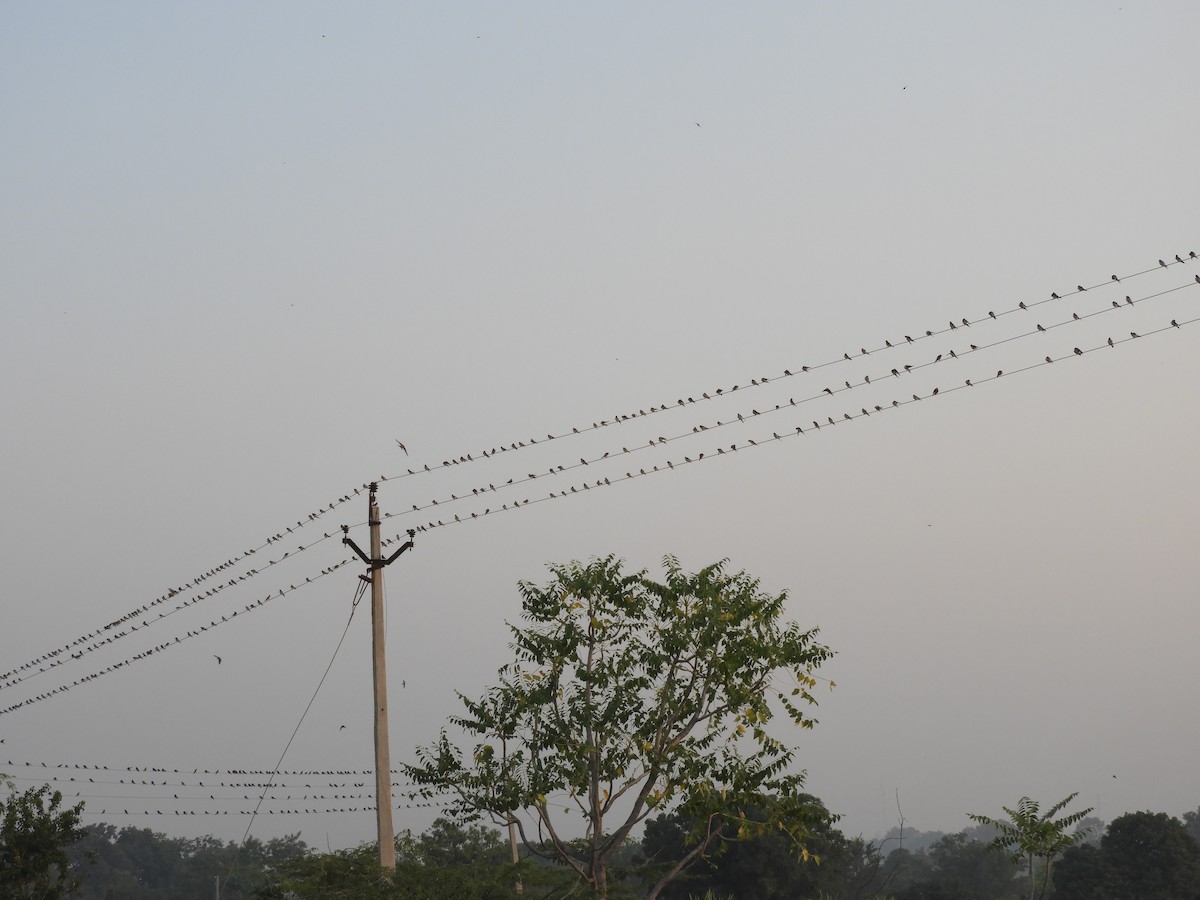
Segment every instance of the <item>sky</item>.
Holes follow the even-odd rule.
[[[87,801],[85,819],[238,841],[246,830],[254,777],[156,777],[160,785],[125,769],[342,771],[371,769],[370,616],[350,607],[361,570],[338,540],[342,524],[365,546],[366,483],[379,478],[385,537],[426,526],[386,575],[392,758],[404,763],[509,661],[507,622],[519,619],[518,580],[546,581],[546,564],[612,553],[654,573],[669,552],[691,570],[723,558],[789,596],[788,615],[834,649],[813,731],[789,732],[808,783],[850,834],[879,835],[898,823],[952,832],[1027,795],[1049,804],[1074,792],[1105,821],[1139,808],[1178,814],[1198,807],[1196,685],[1200,285],[1197,155],[1195,3],[1055,3],[451,4],[8,4],[0,14],[0,492],[0,670],[0,768],[26,787],[46,780]],[[294,831],[321,848],[374,839],[373,813],[259,814],[250,831],[262,839]],[[144,606],[149,625],[44,672],[18,668]],[[369,799],[265,801],[261,809],[368,807]],[[270,796],[313,795],[310,776],[282,775]],[[426,828],[438,808],[398,809],[396,828]],[[105,674],[30,704],[9,708],[97,672]],[[175,609],[254,567],[257,575]]]

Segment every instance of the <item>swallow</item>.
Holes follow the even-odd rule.
[[[1110,336],[1107,340],[1108,346],[1112,347],[1116,347],[1113,340]]]
[[[915,341],[914,340],[911,336],[905,335],[905,338],[908,343],[912,343]]]
[[[1074,350],[1075,355],[1082,355],[1083,351],[1079,348],[1077,346]]]
[[[992,319],[996,319],[997,317],[996,313],[993,311],[989,311],[988,314]]]
[[[1112,307],[1115,308],[1119,309],[1120,308],[1120,304],[1116,301],[1112,301]]]
[[[1077,285],[1077,291],[1080,292],[1085,292],[1086,288],[1085,287],[1081,285]]]
[[[935,387],[932,392],[932,395],[936,395],[939,393],[939,389]]]
[[[1047,363],[1051,363],[1054,361],[1053,360],[1050,356],[1046,356],[1045,358],[1045,362]]]
[[[1052,292],[1051,297],[1052,300],[1059,299],[1061,299],[1059,295],[1056,294],[1058,293]]]
[[[1180,327],[1176,320],[1172,319],[1170,324],[1174,327],[1176,328],[1180,328]]]
[[[1158,262],[1161,267],[1167,267],[1167,263],[1163,260],[1159,258]]]
[[[829,388],[827,387],[823,389],[823,392],[828,393],[826,394],[832,395],[833,391]]]
[[[1111,281],[1119,283],[1120,281],[1119,277],[1115,274],[1114,273],[1111,277]]]
[[[222,662],[222,657],[214,654],[214,657],[217,661],[219,666]]]
[[[1132,338],[1137,338],[1140,336],[1136,333],[1131,331],[1130,334]]]
[[[1076,313],[1072,313],[1074,321],[1075,320],[1079,320],[1080,316]]]
[[[1019,308],[1023,310],[1027,310],[1026,304],[1022,301],[1018,303],[1019,307]]]
[[[1045,332],[1046,330],[1040,323],[1036,325],[1038,332]]]
[[[1132,301],[1131,297],[1127,295],[1125,299],[1126,304],[1130,306],[1132,306],[1134,302]]]
[[[1184,261],[1180,256],[1179,254],[1176,254],[1174,258],[1175,258],[1176,262],[1181,263],[1185,262]]]
[[[395,440],[395,442],[400,449],[404,452],[406,456],[408,456],[408,452],[405,445],[399,440]]]

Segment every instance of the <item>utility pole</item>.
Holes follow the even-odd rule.
[[[383,558],[380,532],[381,518],[376,500],[377,482],[369,484],[368,508],[368,521],[370,532],[370,556],[364,553],[348,536],[349,526],[342,526],[344,535],[343,544],[350,546],[369,567],[369,576],[359,576],[371,584],[372,652],[374,694],[374,726],[377,822],[380,866],[394,872],[396,864],[393,822],[387,699],[387,686],[385,650],[383,569],[412,547],[415,530],[408,530],[409,540],[387,559]]]

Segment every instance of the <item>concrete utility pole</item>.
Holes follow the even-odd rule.
[[[381,518],[376,500],[377,482],[372,482],[369,487],[368,508],[371,554],[367,556],[348,536],[349,526],[342,526],[344,534],[343,543],[351,547],[369,567],[369,576],[359,576],[371,583],[372,605],[372,653],[375,715],[374,730],[378,836],[380,865],[384,868],[394,871],[396,862],[392,809],[393,798],[391,784],[385,647],[383,569],[412,547],[415,530],[408,530],[409,540],[387,559],[383,558],[380,532]]]

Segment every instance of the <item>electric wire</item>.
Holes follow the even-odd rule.
[[[1131,332],[1128,338],[1110,339],[1107,343],[1085,349],[1077,348],[1059,357],[1048,356],[1042,361],[1008,370],[997,370],[996,374],[965,379],[963,383],[950,386],[943,390],[939,387],[924,395],[913,393],[910,399],[893,400],[887,405],[874,405],[874,413],[863,407],[857,412],[842,412],[838,419],[827,415],[825,424],[811,419],[811,426],[807,423],[790,426],[781,433],[775,432],[757,439],[745,439],[740,445],[736,442],[700,453],[694,458],[685,456],[678,460],[667,460],[661,465],[627,471],[622,475],[601,478],[593,482],[580,482],[544,496],[461,515],[456,514],[452,519],[438,520],[416,530],[425,531],[478,521],[486,517],[619,484],[704,461],[759,447],[771,442],[827,430],[837,425],[904,407],[928,399],[979,386],[1018,374],[1043,368],[1054,363],[1075,358],[1195,324],[1200,318],[1191,318],[1139,333]],[[788,410],[790,406],[780,406],[760,415]],[[400,534],[388,540],[400,540]]]
[[[955,324],[953,319],[949,320],[948,327],[936,330],[928,329],[915,337],[906,334],[903,343],[897,342],[885,341],[883,347],[875,347],[872,351],[863,346],[857,355],[853,356],[849,353],[843,353],[842,358],[830,360],[812,365],[799,366],[801,372],[809,372],[846,362],[884,350],[911,345],[917,342],[974,325],[996,320],[1002,316],[1028,310],[1033,307],[1061,300],[1066,297],[1129,280],[1163,269],[1168,269],[1173,265],[1194,262],[1198,258],[1193,250],[1186,260],[1177,255],[1174,263],[1159,259],[1159,265],[1128,274],[1121,278],[1114,274],[1109,281],[1087,287],[1081,284],[1075,291],[1070,291],[1061,296],[1052,291],[1049,298],[1028,303],[1020,302],[1015,306],[998,312],[990,311],[984,316],[972,321],[963,317],[961,328]],[[96,631],[77,639],[66,645],[36,658],[14,669],[0,675],[0,691],[20,683],[33,675],[66,663],[69,659],[60,657],[63,652],[69,653],[69,658],[79,658],[80,654],[70,654],[72,649],[83,643],[132,619],[141,616],[152,607],[168,601],[189,588],[172,590],[148,604],[125,615]],[[114,640],[127,635],[140,627],[144,628],[149,624],[211,596],[224,588],[238,584],[259,573],[259,570],[251,569],[241,576],[231,580],[179,604],[169,613],[160,614],[158,618],[149,620],[141,625],[113,634],[87,647],[88,652],[110,643]],[[557,436],[564,437],[578,434],[652,414],[676,409],[697,402],[693,397],[689,397],[687,403],[681,398],[674,404],[663,404],[659,406],[651,406],[648,413],[644,408],[633,414],[617,416],[612,420],[602,420],[593,423],[591,428],[580,428],[576,427]],[[290,526],[268,538],[266,542],[258,547],[245,551],[239,556],[230,559],[193,580],[190,585],[195,586],[264,548],[284,539],[285,535],[294,533],[293,527]],[[783,369],[783,376],[757,378],[752,378],[747,386],[734,385],[727,391],[722,388],[716,389],[713,394],[701,392],[701,400],[711,400],[723,396],[728,396],[741,389],[764,387],[781,377],[791,377],[794,373],[789,369]],[[368,487],[366,483],[331,502],[328,507],[322,506],[317,511],[308,515],[307,521],[310,522],[352,499]],[[384,518],[390,518],[396,515],[407,515],[411,512],[423,511],[434,506],[466,499],[465,490],[462,498],[452,493],[449,500],[432,500],[423,505],[414,504],[413,509],[399,513],[387,513]],[[668,438],[660,436],[657,441],[651,440],[630,450],[628,447],[622,447],[622,453],[630,453],[672,441],[687,438],[688,434],[684,433]],[[586,458],[581,457],[580,462],[550,468],[547,474],[552,476],[590,464]],[[1037,332],[1030,332],[980,346],[972,345],[969,353],[1028,337]],[[515,475],[499,488],[503,489],[511,485],[517,485],[531,481],[540,476],[535,473],[529,473],[523,479]],[[1180,290],[1184,286],[1148,295],[1135,302],[1126,295],[1126,303],[1130,305],[1170,293],[1174,290]],[[441,466],[446,467],[466,462],[473,462],[477,459],[469,453],[456,460],[444,460]],[[426,464],[422,470],[408,470],[407,475],[392,476],[393,480],[424,472],[434,471],[439,467],[432,467]],[[498,489],[493,482],[485,488],[477,486],[471,489],[473,497],[490,490],[494,492]],[[527,506],[531,501],[527,499],[502,505],[499,511],[503,511],[520,506]],[[942,360],[942,354],[934,361],[906,367],[906,372],[914,371]],[[512,450],[520,449],[539,442],[531,437],[529,445],[522,441],[514,442],[510,445]],[[437,523],[431,521],[426,525],[418,526],[418,530],[423,531],[444,526],[439,519]],[[37,671],[13,680],[12,675],[37,666]],[[481,454],[481,458],[487,458],[498,452],[505,452],[508,448],[502,446],[499,450],[485,451]],[[336,533],[327,533],[307,546],[309,547],[335,536]],[[616,451],[611,451],[590,461],[594,463],[612,456]],[[281,559],[268,561],[268,566],[276,565],[291,555],[290,550]],[[702,425],[693,427],[693,434],[708,430],[711,426]],[[1106,308],[1075,319],[1081,320],[1110,310]],[[384,541],[385,547],[401,538],[397,536]],[[295,529],[303,528],[306,520],[298,520]],[[826,388],[827,393],[841,392],[843,388],[832,389]],[[809,402],[820,397],[814,395],[799,402]],[[950,354],[953,359],[969,351],[960,354],[952,350]],[[732,422],[722,422],[718,420],[716,428]],[[488,515],[493,511],[486,507],[482,515]],[[854,387],[846,380],[844,390]],[[296,552],[303,552],[307,547],[300,545]],[[789,400],[789,405],[796,406],[796,400]],[[44,666],[39,665],[50,659],[50,665]],[[548,434],[547,439],[555,439],[556,435]],[[898,367],[891,370],[891,374],[898,373]],[[471,517],[478,518],[478,513],[470,513]],[[381,481],[388,481],[387,476],[381,476]],[[739,422],[744,418],[744,414],[739,414]],[[751,410],[751,415],[759,415],[756,411]],[[1,715],[10,710],[0,710]],[[865,383],[871,383],[868,375]],[[779,410],[782,405],[776,405],[775,409]],[[1117,307],[1118,303],[1114,301],[1112,306]],[[1039,325],[1039,331],[1046,330]],[[1200,284],[1200,275],[1196,281]],[[553,499],[553,493],[550,498],[542,499]],[[876,378],[882,377],[877,374]]]
[[[322,687],[344,642],[358,605],[366,589],[367,583],[361,580],[355,590],[346,624],[331,657],[297,723],[267,781],[268,787],[264,787],[262,792],[247,824],[246,830],[239,844],[226,876],[227,881],[236,869],[241,850],[249,836],[251,829],[261,807],[265,800],[269,786],[280,769],[284,759]]]
[[[1127,295],[1124,303],[1102,308],[1045,326],[1037,324],[1034,330],[1021,333],[980,345],[972,344],[961,350],[950,349],[931,360],[877,372],[853,383],[846,381],[843,386],[827,387],[818,393],[776,404],[761,411],[756,408],[737,412],[732,419],[719,420],[693,425],[690,430],[669,436],[660,436],[630,447],[626,446],[563,465],[552,466],[545,472],[514,476],[498,484],[493,482],[481,487],[471,488],[470,496],[451,493],[448,497],[436,498],[423,504],[413,504],[411,509],[387,514],[385,518],[406,516],[439,506],[445,506],[505,490],[539,479],[543,479],[681,440],[689,439],[708,431],[728,426],[743,424],[752,418],[824,399],[866,385],[878,385],[887,378],[904,376],[946,361],[963,359],[973,353],[1031,338],[1054,329],[1071,325],[1186,289],[1196,287],[1199,282],[1190,282],[1134,299]],[[423,532],[440,525],[431,522],[416,529]],[[529,505],[527,499],[512,504],[516,506]],[[508,511],[506,503],[499,511]],[[486,508],[484,514],[490,514],[493,510]]]
[[[1125,282],[1172,266],[1198,261],[1197,253],[1190,251],[1187,260],[1177,255],[1174,262],[1159,260],[1157,265],[1121,276],[1113,275],[1110,279],[1091,286],[1078,285],[1076,289],[1059,294],[1053,291],[1048,298],[1028,302],[1020,301],[1015,305],[999,312],[991,311],[973,320],[963,317],[961,325],[956,325],[954,319],[949,319],[947,327],[917,331],[916,336],[905,335],[894,342],[886,339],[882,346],[876,345],[871,349],[862,346],[857,353],[844,352],[842,356],[811,364],[794,364],[776,376],[756,377],[741,381],[729,388],[716,388],[712,395],[702,392],[703,399],[710,400],[741,390],[760,387],[782,377],[789,377],[800,372],[806,373],[842,364],[860,357],[912,344],[967,327],[996,320],[1001,317],[1083,293]],[[641,407],[637,411],[591,422],[591,426],[574,427],[547,434],[545,439],[515,440],[473,453],[469,452],[444,459],[440,465],[425,464],[398,474],[380,477],[383,481],[403,479],[489,458],[495,455],[520,450],[550,440],[568,438],[669,410],[684,405],[679,399],[675,404],[665,403]]]
[[[69,684],[64,683],[55,688],[0,709],[0,717],[45,700],[124,668],[201,635],[219,626],[233,621],[239,614],[243,615],[268,603],[314,583],[350,564],[354,560],[346,559],[324,569],[318,574],[268,595],[264,598],[246,605],[241,609],[189,631],[183,636],[176,635],[174,639],[154,646],[73,681]],[[32,673],[23,677],[20,681],[33,677]],[[126,632],[112,638],[125,637]],[[21,683],[16,681],[9,684]]]

